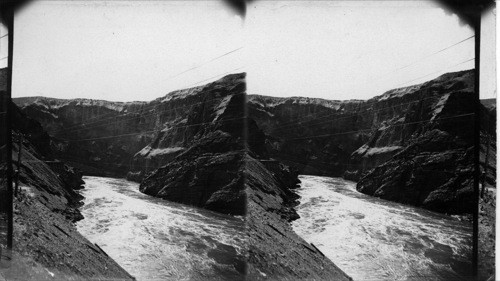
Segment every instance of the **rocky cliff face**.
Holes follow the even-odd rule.
[[[472,211],[473,142],[473,117],[475,101],[473,90],[473,71],[462,71],[443,75],[431,81],[418,85],[392,90],[366,101],[330,101],[306,98],[276,98],[257,96],[249,96],[249,113],[269,137],[266,144],[270,155],[298,168],[303,173],[343,176],[348,179],[359,181],[357,188],[361,192],[391,200],[419,206],[442,212],[465,213]]]
[[[209,102],[200,104],[191,111],[186,111],[185,122],[181,131],[174,127],[168,136],[169,140],[182,138],[182,142],[173,144],[175,146],[181,144],[183,148],[181,153],[166,165],[158,169],[145,178],[141,185],[140,190],[144,193],[164,198],[173,201],[189,204],[236,215],[244,215],[246,198],[242,186],[244,178],[240,170],[244,155],[245,143],[243,139],[245,126],[244,113],[244,77],[240,77],[241,79],[226,81],[214,86],[223,94],[217,99],[212,97]],[[156,142],[160,145],[165,145],[166,136],[162,139],[159,135]],[[212,87],[207,90],[212,91]]]
[[[425,102],[420,102],[408,108],[402,122],[403,134],[407,141],[402,150],[395,155],[391,160],[375,168],[362,177],[358,183],[357,189],[364,193],[395,201],[414,205],[441,212],[461,214],[466,213],[472,213],[475,207],[473,196],[474,162],[474,121],[473,116],[476,102],[472,89],[473,85],[472,75],[462,72],[443,76],[435,80],[422,84],[413,94],[435,97]],[[397,123],[388,126],[396,127]]]
[[[84,218],[78,210],[83,198],[76,190],[82,188],[83,182],[79,171],[59,161],[55,161],[50,150],[50,138],[39,123],[25,115],[13,104],[13,136],[14,142],[12,154],[15,169],[19,170],[19,185],[20,189],[18,195],[14,200],[14,222],[13,261],[9,269],[2,272],[3,276],[9,280],[54,280],[109,279],[133,280],[133,278],[96,245],[92,244],[77,231],[73,223]],[[0,175],[6,175],[6,162],[1,162],[0,167]],[[21,149],[21,166],[17,165],[18,154]],[[1,177],[0,181],[1,187],[5,186],[5,177]]]
[[[124,176],[130,168],[132,156],[149,142],[153,134],[147,131],[153,128],[152,122],[146,122],[140,117],[148,113],[147,110],[154,110],[154,107],[146,108],[143,102],[123,103],[80,99],[74,100],[64,100],[40,97],[14,99],[24,113],[40,122],[45,130],[52,136],[51,147],[55,158],[64,160],[79,168],[87,174],[108,176],[115,175]]]
[[[249,115],[255,118],[256,122],[270,138],[267,144],[271,155],[299,167],[302,173],[323,174],[337,176],[345,175],[347,178],[357,180],[367,171],[385,162],[411,142],[415,132],[428,120],[438,118],[446,114],[443,110],[454,111],[455,115],[471,113],[469,108],[460,107],[462,102],[468,103],[472,100],[473,74],[472,70],[444,75],[432,81],[419,85],[392,90],[366,101],[353,100],[345,101],[331,101],[309,98],[276,98],[260,96],[249,96]],[[459,120],[453,119],[448,122],[449,126],[463,123],[466,117]]]
[[[248,95],[246,111],[249,118],[247,123],[249,130],[256,130],[255,134],[248,134],[248,144],[254,146],[252,152],[276,159],[295,168],[302,174],[340,176],[360,182],[358,190],[365,193],[445,212],[468,212],[471,206],[458,210],[447,203],[443,208],[430,207],[441,203],[424,203],[430,192],[443,188],[446,181],[454,190],[440,194],[456,196],[457,190],[464,188],[465,182],[457,183],[452,177],[459,181],[466,176],[460,172],[456,175],[450,172],[452,159],[463,159],[462,166],[472,159],[465,154],[473,144],[473,115],[475,101],[473,91],[473,70],[446,74],[426,83],[392,90],[366,101],[355,100],[337,101],[298,97],[280,98]],[[23,98],[15,101],[24,111],[38,120],[58,140],[52,140],[52,146],[58,151],[57,157],[68,161],[89,174],[101,174],[123,176],[128,173],[130,179],[138,181],[187,151],[205,132],[199,130],[215,131],[205,123],[217,121],[229,104],[234,102],[233,93],[242,92],[241,74],[235,74],[203,86],[177,91],[150,102],[120,103],[86,100],[60,100],[44,98]],[[437,180],[440,184],[429,189],[414,191],[406,196],[406,191],[400,190],[392,185],[407,183],[410,178],[425,176],[422,172],[431,168],[443,175]],[[420,159],[433,157],[422,162],[404,163],[408,167],[421,167],[418,173],[391,174],[394,170],[388,169],[383,176],[381,167],[389,162],[402,164],[402,155],[409,159],[421,155]],[[481,116],[493,121],[492,112],[482,105]],[[487,169],[489,182],[494,180],[494,163]],[[428,138],[436,134],[445,144],[433,142]],[[489,145],[491,152],[495,149],[494,144],[483,144],[484,156]],[[418,179],[411,182],[416,188],[420,184]],[[488,154],[492,164],[495,153]],[[390,175],[383,183],[377,180]],[[490,124],[488,128],[489,134],[494,126]],[[258,139],[265,139],[264,144]],[[185,161],[190,161],[185,154]]]
[[[140,190],[148,194],[181,203],[193,205],[228,214],[245,216],[247,240],[243,242],[248,253],[244,260],[244,266],[236,268],[240,277],[255,280],[327,279],[350,280],[345,274],[317,250],[294,233],[288,222],[299,217],[293,208],[298,204],[297,196],[292,190],[298,182],[297,173],[279,162],[268,158],[264,145],[265,137],[252,119],[245,115],[245,83],[243,78],[213,85],[225,94],[211,104],[205,104],[187,114],[187,126],[193,123],[202,125],[193,126],[190,137],[183,144],[187,148],[168,163],[147,176],[141,183]]]
[[[124,103],[82,99],[72,100],[63,100],[40,97],[20,98],[15,100],[25,113],[39,121],[53,138],[52,142],[57,157],[65,160],[91,175],[102,175],[125,176],[129,171],[132,178],[139,180],[146,174],[160,167],[185,150],[187,144],[191,142],[195,132],[207,116],[190,115],[191,120],[186,119],[187,113],[203,109],[204,106],[221,106],[219,113],[226,107],[226,103],[231,103],[227,90],[238,92],[242,89],[225,88],[224,84],[240,87],[235,81],[242,79],[243,75],[228,75],[217,82],[202,86],[172,92],[165,96],[149,102],[136,102]]]

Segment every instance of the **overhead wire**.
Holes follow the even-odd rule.
[[[453,65],[432,73],[424,75],[409,81],[402,83],[395,86],[397,87],[413,82],[418,80],[429,76],[432,75],[445,71],[449,69],[465,63],[470,61],[475,60],[475,58],[472,58],[468,59],[459,63]]]
[[[434,99],[437,97],[433,96],[430,96],[430,97],[418,99],[410,102],[403,103],[392,105],[390,106],[377,109],[360,110],[355,113],[345,115],[344,113],[333,113],[329,116],[330,115],[327,115],[309,120],[307,121],[303,121],[295,122],[291,124],[288,124],[284,126],[280,125],[280,132],[282,130],[281,129],[291,127],[296,125],[297,124],[303,125],[306,124],[310,126],[326,123],[334,121],[341,120],[349,118],[356,116],[363,112],[376,112],[405,105],[422,102],[422,101],[430,99]],[[333,114],[333,116],[340,115],[344,115],[340,118],[332,119],[333,120],[328,120],[317,123],[310,124],[309,122],[316,121],[327,117],[331,117]]]
[[[420,58],[408,64],[401,67],[396,68],[382,75],[378,76],[377,76],[370,81],[366,81],[366,84],[370,83],[374,83],[384,77],[407,68],[425,60],[426,59],[442,52],[458,45],[471,39],[475,37],[475,35],[473,35],[454,43],[451,45]],[[409,82],[404,82],[406,83],[401,83],[404,84]]]
[[[386,74],[390,74],[400,70],[404,69],[421,61],[427,58],[442,52],[453,47],[458,45],[476,36],[474,35],[464,39],[444,48],[434,52],[411,63],[402,67],[396,69]],[[446,70],[448,69],[459,65],[475,59],[476,58],[472,58],[465,61],[459,63],[455,65],[449,66],[446,68],[439,71],[434,72],[409,81],[404,82],[397,85],[394,87],[396,88],[400,86],[426,77]],[[367,107],[379,101],[377,100],[372,101],[374,102],[368,103],[364,102],[363,106]],[[377,77],[379,78],[383,76],[385,76],[384,75]],[[293,123],[295,122],[290,122]]]
[[[128,136],[143,134],[153,132],[157,132],[161,131],[157,129],[155,130],[145,131],[141,132],[126,134],[117,135],[95,138],[91,138],[75,140],[62,140],[65,141],[80,141],[97,140]],[[301,138],[290,138],[285,140],[296,140],[322,137],[361,132],[375,129],[373,128],[369,128],[371,129],[366,129],[350,131],[346,132],[341,132],[333,134],[325,134],[321,135],[309,136]],[[194,85],[201,83],[219,76],[227,74],[233,72],[242,68],[241,66],[240,68],[202,80],[193,84]],[[444,49],[438,51],[426,57],[434,55],[459,44],[473,37],[472,36],[454,44]],[[453,118],[458,118],[466,116],[475,115],[473,114],[464,114],[460,115],[441,118],[437,118],[433,120],[443,120]],[[423,121],[410,122],[398,124],[392,124],[395,126],[400,126],[410,124],[415,124],[430,121],[428,120],[421,120]],[[204,123],[192,124],[178,127],[176,128],[189,127],[204,124],[211,123],[213,122],[202,122]],[[409,83],[428,76],[436,73],[442,71],[442,70],[411,80],[404,83]],[[453,67],[469,61],[473,60],[474,58],[455,64]],[[219,57],[222,57],[238,50],[242,48],[237,49],[232,51],[224,54]],[[196,67],[187,70],[179,74],[187,73],[186,72],[196,68]],[[337,119],[333,119],[332,120],[328,120],[325,122],[331,122]],[[403,69],[411,65],[407,65],[399,69]],[[324,116],[319,118],[320,119],[327,117],[328,116]],[[354,116],[358,115],[359,113],[352,115]],[[377,102],[377,100],[374,100],[373,103]],[[100,120],[97,122],[101,122],[104,120]],[[312,119],[316,121],[319,119]],[[205,100],[200,103],[206,102]],[[243,119],[241,118],[234,118],[237,119]],[[90,129],[88,128],[81,128],[84,129]],[[174,108],[170,110],[176,110]],[[134,118],[138,118],[135,115]],[[343,118],[347,118],[345,115]],[[418,101],[413,101],[413,103]]]
[[[414,65],[426,59],[442,52],[460,44],[471,39],[475,37],[475,35],[473,35],[471,36],[466,38],[453,44],[448,46],[444,48],[434,52],[428,55],[422,57],[408,64],[401,67],[395,69],[383,75],[376,77],[378,78],[375,79],[380,78],[398,71],[409,67]]]
[[[147,133],[157,132],[160,131],[156,129],[156,130],[145,131],[141,132],[125,134],[104,137],[75,140],[64,140],[67,141],[78,141],[95,140],[111,138],[136,135]],[[389,108],[397,106],[419,102],[424,99],[419,99],[421,100],[418,100],[406,103],[403,103],[380,109],[374,110],[371,111],[378,111]],[[182,126],[173,126],[173,128],[185,128],[197,125],[206,124],[212,122],[207,122],[198,124],[193,124]],[[360,112],[353,114],[350,116],[344,116],[341,118],[346,118],[358,115],[362,112],[367,112],[365,111],[360,111]],[[325,123],[334,121],[337,119],[332,119],[334,120],[330,120],[324,121],[324,122]],[[319,119],[314,119],[307,122],[313,121],[317,121]],[[320,119],[327,117],[329,115],[325,115],[327,116],[320,117]],[[427,98],[423,98],[426,99],[435,98],[433,97],[429,97]],[[323,122],[320,123],[312,124],[311,125],[321,124]],[[135,115],[134,118],[138,118]],[[101,126],[106,124],[101,124],[103,125],[98,125]],[[90,128],[85,128],[88,129]]]
[[[237,48],[221,55],[206,62],[196,66],[188,69],[177,74],[168,78],[169,79],[171,79],[179,76],[190,71],[197,69],[212,62],[217,60],[230,54],[238,51],[244,48],[243,46],[238,48]]]
[[[397,124],[392,124],[387,127],[394,127],[407,125],[414,124],[419,124],[427,122],[436,121],[448,120],[465,117],[476,115],[473,113],[468,114],[461,114],[455,115],[439,118],[433,118],[422,120]],[[155,164],[150,164],[142,165],[135,163],[119,163],[96,161],[92,162],[82,161],[78,161],[74,163],[85,165],[85,164],[94,165],[113,165],[118,167],[129,166],[135,167],[150,168],[154,168]],[[301,138],[296,138],[282,139],[285,140],[298,140],[315,138],[331,136],[345,134],[350,134],[374,130],[374,128],[370,128],[368,129],[364,129],[341,132],[333,134],[326,134],[313,136],[309,136]],[[354,167],[358,166],[360,167],[365,165],[360,164],[356,164],[350,163],[346,164],[338,163],[331,163],[323,161],[319,161],[321,163],[330,165],[341,166]],[[292,162],[297,163],[295,164],[305,165],[305,163],[296,162],[289,159],[285,159],[285,161]],[[39,162],[37,161],[22,161],[25,162]],[[215,139],[221,139],[221,137],[215,137]],[[318,161],[310,161],[316,163]],[[69,162],[75,162],[70,160]],[[241,119],[239,118],[233,118],[236,119]]]
[[[199,68],[217,60],[228,55],[238,51],[244,48],[245,47],[240,47],[225,53],[210,60],[206,62],[186,70],[179,73],[175,75],[168,78],[167,77],[167,81],[193,70]],[[213,77],[195,83],[192,85],[195,85],[208,80],[212,79]],[[189,88],[193,86],[186,86],[188,87],[183,87],[185,88]],[[100,117],[96,117],[94,118],[98,118]],[[238,68],[241,69],[242,67]],[[112,114],[112,111],[111,113],[108,114]],[[218,76],[213,76],[216,77]]]
[[[292,126],[296,124],[307,123],[328,117],[337,116],[337,115],[341,115],[344,113],[340,112],[340,113],[335,112],[337,113],[332,113],[328,114],[306,121],[300,121],[304,119],[302,118],[298,118],[294,121],[280,124],[281,127],[288,127]],[[431,97],[423,98],[410,102],[393,105],[385,108],[379,109],[381,110],[407,104],[416,103],[425,100],[435,98],[434,96],[429,96]],[[372,102],[366,103],[362,105],[362,107],[367,108],[376,103],[380,101],[379,100],[375,100]],[[441,72],[444,70],[439,70],[441,71],[434,72],[418,78],[413,80],[414,81],[431,75],[437,73]],[[449,67],[447,68],[451,68],[469,61],[473,60],[475,58],[472,58]],[[363,112],[365,111],[361,110],[356,113],[351,114],[354,116],[358,114],[359,112]],[[324,121],[324,123],[328,122],[331,122],[331,120]],[[323,123],[323,122],[319,123],[316,123],[311,125],[319,124]],[[345,117],[349,119],[349,116]]]
[[[443,120],[457,118],[476,115],[473,113],[469,113],[467,114],[463,114],[446,117],[441,118],[429,119],[417,121],[389,125],[389,127],[394,126],[394,127],[399,126],[409,125],[412,124],[416,124],[433,121]],[[343,132],[329,134],[326,134],[296,138],[288,138],[284,140],[299,140],[313,138],[324,137],[340,135],[347,134],[356,133],[375,130],[374,129],[376,128],[369,128],[365,129]]]
[[[140,135],[140,134],[156,132],[160,132],[161,130],[156,129],[154,130],[144,131],[140,132],[132,133],[102,137],[93,138],[81,139],[60,139],[60,140],[72,142],[79,141],[83,141],[96,140],[112,138],[127,136]],[[207,124],[213,124],[213,120],[208,122],[204,122],[186,125],[180,126],[174,126],[175,129],[192,127]],[[223,119],[219,122],[224,122],[247,118],[245,117],[239,117],[237,118]]]
[[[211,99],[176,107],[165,110],[157,112],[153,111],[147,111],[150,113],[143,113],[133,112],[129,114],[135,114],[137,115],[123,117],[119,115],[104,119],[82,125],[85,126],[100,123],[106,120],[114,119],[118,118],[122,118],[122,119],[93,126],[80,128],[74,127],[76,129],[68,129],[66,128],[62,131],[66,133],[70,132],[74,132],[73,133],[103,126],[119,123],[126,121],[144,117],[156,114],[163,114],[169,112],[175,111],[183,108],[190,107],[197,105],[220,99],[220,97]],[[162,105],[157,103],[153,108]]]
[[[106,120],[110,120],[119,117],[116,115],[104,119],[100,119],[93,122],[87,123],[83,123],[64,128],[66,130],[79,127],[98,123],[102,122]],[[219,74],[210,78],[197,82],[186,87],[186,89],[188,89],[202,82],[210,80],[217,77],[222,76],[227,74],[241,69],[245,67],[240,67],[233,70]],[[160,102],[158,103],[154,103],[148,106],[142,107],[138,110],[143,111],[149,108],[149,110],[159,106],[163,103]],[[194,105],[194,104],[188,104],[188,105],[181,106],[179,107],[166,110],[163,112],[168,112],[176,110],[180,108],[188,107]],[[205,102],[207,101],[200,101],[202,102],[194,103],[196,104],[200,104]],[[112,113],[108,113],[108,115],[115,114],[117,113],[115,112],[110,112]],[[219,98],[215,98],[211,100],[215,100]],[[106,115],[104,115],[99,116],[102,117]],[[100,118],[98,117],[94,117],[94,119],[96,118]],[[87,128],[81,128],[83,129],[81,130],[85,129]],[[86,119],[89,120],[91,119]]]
[[[406,68],[422,60],[444,51],[453,47],[474,37],[474,35],[453,44],[430,54],[415,61],[410,64],[404,66],[394,70],[393,72]],[[181,72],[170,78],[176,77],[180,75],[203,66],[207,64],[237,51],[243,49],[243,47],[239,47],[214,58],[206,62],[194,67]],[[198,84],[209,80],[238,70],[244,68],[242,67],[236,69],[199,81],[187,87],[188,88]],[[99,123],[104,121],[103,119],[90,123],[84,123],[65,128],[66,130],[72,128],[76,128],[80,126],[84,126],[92,124]],[[434,72],[418,78],[405,82],[397,86],[412,82],[417,80],[431,75],[442,71]],[[462,62],[456,65],[464,63],[474,59],[473,58],[466,61]],[[118,116],[114,116],[107,118],[107,120],[112,119]],[[158,105],[154,104],[148,108],[153,108]],[[146,108],[141,108],[142,111]],[[377,102],[376,99],[373,103]],[[364,106],[370,106],[365,104]],[[112,112],[108,114],[114,114]],[[98,119],[99,117],[93,117]],[[82,130],[86,130],[83,127]],[[457,65],[452,66],[453,67]]]
[[[436,98],[434,95],[430,97],[423,98],[410,102],[402,103],[381,108],[378,109],[362,110],[352,114],[343,116],[339,118],[334,119],[312,124],[308,124],[311,122],[328,117],[344,114],[342,113],[336,113],[327,115],[307,121],[301,121],[285,126],[282,124],[278,127],[281,132],[283,128],[287,128],[292,125],[301,124],[301,125],[305,123],[310,125],[310,126],[344,119],[359,115],[363,112],[376,112],[391,108],[410,104],[424,101],[425,100]],[[153,112],[144,115],[136,116],[130,116],[129,118],[121,119],[111,123],[111,124],[116,123],[122,122],[130,120],[137,118],[142,118],[154,114],[158,114],[157,112]],[[105,123],[90,127],[88,127],[76,130],[63,130],[66,132],[72,132],[74,133],[80,131],[107,125],[110,126],[110,123]],[[190,125],[180,126],[174,125],[171,129],[176,129],[186,127],[190,127],[194,125]],[[182,108],[188,106],[192,106],[193,104],[183,106],[166,111]],[[148,132],[160,131],[158,130],[154,130],[150,131],[143,131],[143,133]],[[195,104],[207,103],[207,101],[202,101]],[[220,97],[218,98],[210,99],[209,101],[220,99]],[[73,141],[71,140],[65,140],[68,141]],[[161,114],[162,112],[158,112]]]

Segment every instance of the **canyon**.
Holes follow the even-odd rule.
[[[129,179],[140,181],[146,176],[188,150],[192,143],[199,140],[199,131],[209,130],[209,121],[216,124],[227,106],[237,108],[242,112],[232,113],[231,118],[243,118],[223,126],[247,126],[249,131],[247,138],[252,152],[264,158],[279,161],[295,169],[301,174],[342,177],[359,182],[357,188],[360,192],[382,198],[450,214],[470,214],[474,206],[472,196],[475,95],[473,90],[474,72],[470,70],[446,74],[425,83],[392,90],[366,101],[354,100],[339,101],[300,97],[282,98],[244,94],[237,101],[226,93],[242,93],[245,84],[236,82],[243,79],[244,74],[229,75],[207,85],[175,91],[150,102],[114,102],[82,99],[64,100],[41,97],[18,98],[14,101],[25,113],[39,121],[53,138],[51,143],[57,157],[82,170],[85,174],[123,177],[128,174]],[[488,135],[493,140],[481,147],[483,158],[488,146],[490,151],[487,181],[494,183],[495,165],[493,158],[496,152],[495,112],[480,103],[480,117],[491,121],[480,129],[483,136]],[[238,145],[244,146],[241,139],[244,132],[240,131]]]
[[[470,215],[475,207],[473,196],[474,164],[474,115],[478,107],[481,119],[489,125],[481,127],[482,140],[481,165],[486,171],[486,181],[495,183],[496,162],[484,160],[492,159],[496,153],[495,123],[496,111],[490,103],[477,104],[474,92],[474,72],[470,70],[446,74],[422,84],[392,90],[368,100],[339,101],[300,97],[281,98],[246,94],[245,73],[231,74],[206,85],[175,91],[149,102],[117,102],[83,99],[66,100],[43,97],[30,97],[13,99],[21,112],[40,123],[42,138],[32,143],[43,143],[35,149],[49,151],[54,161],[64,161],[86,175],[125,178],[140,183],[139,190],[148,195],[225,214],[244,217],[246,238],[243,246],[247,255],[223,262],[233,266],[234,276],[259,280],[272,279],[323,279],[350,280],[348,276],[317,249],[295,233],[289,223],[297,219],[299,174],[340,177],[357,182],[356,191],[380,198],[448,214]]]
[[[249,278],[257,280],[281,280],[310,278],[319,279],[352,280],[346,274],[311,245],[295,234],[288,222],[298,217],[293,208],[296,203],[297,196],[289,190],[298,184],[297,174],[291,169],[273,160],[270,165],[260,161],[265,153],[260,131],[255,124],[250,123],[248,131],[242,124],[248,122],[242,115],[245,104],[245,88],[244,73],[227,77],[204,88],[214,96],[207,103],[204,98],[186,114],[168,119],[165,124],[165,130],[172,129],[182,135],[174,135],[158,132],[144,137],[153,140],[147,150],[164,149],[164,142],[182,149],[166,149],[168,153],[154,153],[152,157],[157,162],[170,160],[169,164],[148,174],[149,163],[143,164],[149,153],[135,153],[132,168],[146,168],[137,172],[133,169],[129,176],[145,174],[140,188],[141,192],[172,201],[193,205],[233,215],[244,216],[245,223],[244,240],[240,246],[245,249],[243,256],[237,255],[226,259],[228,247],[222,247],[211,254],[220,267],[233,267],[230,280]],[[76,148],[56,137],[43,145],[59,151],[52,154],[75,164],[81,161],[75,157],[82,154],[71,154],[68,158],[60,156]],[[251,139],[255,137],[255,141],[246,141],[247,132]],[[124,174],[114,174],[113,168],[107,171],[115,176]],[[122,134],[130,134],[130,132],[120,132],[120,139]],[[82,170],[89,166],[82,164]],[[107,153],[109,157],[117,156]],[[92,170],[83,170],[87,173]]]

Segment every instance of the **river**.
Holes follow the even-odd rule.
[[[301,197],[297,210],[301,218],[293,222],[293,228],[302,237],[316,246],[339,267],[356,280],[459,280],[470,268],[470,260],[472,240],[472,225],[455,218],[421,209],[383,200],[362,194],[355,190],[355,183],[343,179],[313,176],[301,176],[302,186],[297,191]],[[143,194],[138,189],[138,184],[121,179],[94,177],[84,177],[86,184],[81,193],[85,196],[84,205],[81,210],[85,218],[77,223],[78,230],[91,241],[97,244],[138,280],[234,280],[240,278],[244,271],[245,239],[245,228],[243,219],[170,202]]]
[[[244,222],[242,218],[228,216],[209,211],[170,202],[140,193],[138,184],[121,179],[94,177],[83,177],[86,183],[82,193],[85,197],[81,211],[85,218],[77,223],[78,230],[88,239],[99,246],[125,269],[139,280],[218,280],[222,279],[233,280],[239,278],[244,269]]]
[[[318,247],[331,260],[355,280],[469,280],[463,276],[470,274],[472,251],[472,223],[461,221],[457,218],[384,200],[359,193],[355,188],[355,183],[338,178],[311,176],[301,176],[302,186],[297,190],[301,198],[297,210],[301,218],[293,222],[293,228],[302,238]]]

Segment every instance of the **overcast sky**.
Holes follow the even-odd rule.
[[[256,3],[250,10],[246,25],[249,29],[248,46],[254,54],[256,65],[252,65],[249,69],[248,81],[249,93],[282,96],[299,96],[322,97],[329,99],[364,99],[381,94],[388,89],[414,84],[437,77],[441,73],[474,68],[474,60],[457,66],[452,66],[474,57],[474,38],[426,59],[422,58],[471,36],[473,32],[469,27],[460,25],[457,15],[445,15],[445,11],[429,1],[367,1],[319,1],[314,4],[293,1],[285,2],[270,1]],[[441,72],[419,79],[415,79],[441,70]],[[399,70],[395,70],[410,64],[412,66]]]
[[[174,90],[212,81],[228,73],[247,71],[248,93],[276,96],[304,96],[331,99],[367,99],[393,88],[419,83],[436,77],[442,73],[474,68],[474,37],[432,56],[428,56],[473,35],[473,31],[456,17],[428,1],[369,1],[306,1],[255,1],[250,4],[245,20],[235,14],[218,1],[152,1],[67,2],[61,1],[37,1],[30,4],[15,16],[14,78],[13,97],[38,95],[62,98],[80,97],[121,101],[151,100]]]

